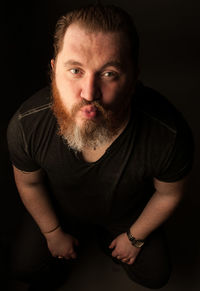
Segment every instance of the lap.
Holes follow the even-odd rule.
[[[165,238],[164,238],[163,234],[158,231],[150,236],[145,245],[139,254],[134,264],[128,265],[123,263],[122,265],[125,270],[130,278],[147,287],[154,288],[160,288],[166,284],[169,278],[171,269],[168,250]]]
[[[124,269],[130,278],[132,280],[140,284],[149,288],[160,288],[168,282],[171,271],[171,267],[168,248],[165,236],[163,230],[159,229],[151,234],[146,241],[134,263],[130,265],[123,263],[119,260],[115,259]],[[106,231],[104,235],[104,239],[103,246],[104,250],[111,256],[111,251],[109,251],[108,246],[111,242],[117,235],[111,232]],[[102,242],[102,235],[101,240]]]
[[[22,277],[28,278],[32,273],[36,273],[45,266],[53,259],[47,247],[46,242],[39,229],[33,220],[30,216],[25,214],[23,218],[23,222],[21,223],[19,228],[16,232],[16,235],[12,239],[10,246],[10,271],[11,277],[15,277],[20,279]]]
[[[10,277],[14,279],[21,280],[29,282],[33,280],[37,277],[39,278],[46,275],[49,276],[50,272],[51,273],[61,272],[61,268],[69,273],[73,269],[75,265],[79,263],[79,259],[63,260],[53,257],[48,248],[46,240],[42,234],[40,230],[33,219],[29,213],[25,212],[22,222],[10,244],[9,257],[9,271]],[[81,241],[85,234],[87,226],[83,226],[79,224],[73,224],[65,221],[61,222],[61,224],[64,231],[72,235]],[[82,252],[82,244],[81,242],[78,248],[78,253]]]
[[[35,276],[38,274],[46,272],[48,276],[49,271],[51,272],[54,267],[63,264],[60,260],[53,258],[48,249],[46,241],[42,234],[30,215],[26,215],[22,225],[17,234],[16,239],[14,239],[11,245],[10,256],[11,273],[19,279],[31,279],[31,276]],[[150,235],[133,265],[129,265],[119,262],[132,280],[149,288],[160,288],[160,286],[165,285],[169,277],[170,271],[170,266],[168,250],[163,232],[159,230]],[[117,233],[110,232],[102,229],[95,226],[93,229],[99,229],[98,236],[104,244],[104,249],[110,256],[111,254],[108,247],[111,242],[117,235]],[[83,236],[81,233],[84,228],[77,225],[65,231],[77,236],[78,239]],[[63,263],[67,263],[65,259]]]

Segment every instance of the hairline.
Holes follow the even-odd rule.
[[[56,55],[54,57],[56,61],[58,54],[62,51],[64,43],[64,39],[66,35],[67,31],[71,26],[76,25],[78,26],[86,32],[90,34],[96,33],[111,34],[118,34],[123,36],[126,41],[127,45],[127,48],[131,48],[130,40],[129,39],[126,32],[121,29],[117,30],[118,29],[112,30],[106,30],[99,26],[93,27],[87,23],[82,20],[76,20],[72,22],[67,26],[63,35],[59,42],[60,42],[59,48]]]

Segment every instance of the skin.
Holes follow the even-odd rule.
[[[64,107],[69,110],[83,98],[89,101],[100,99],[105,105],[116,107],[118,104],[122,104],[129,99],[134,90],[135,82],[137,78],[130,60],[129,49],[123,36],[119,33],[89,33],[76,24],[71,24],[65,35],[63,46],[56,59],[51,61],[52,67],[54,71],[57,85]],[[75,246],[78,245],[77,239],[66,233],[59,227],[54,231],[48,232],[56,227],[59,223],[53,208],[48,198],[48,194],[42,179],[42,171],[27,173],[22,172],[14,167],[15,180],[22,200],[24,204],[39,226],[46,239],[49,250],[53,256],[67,259],[76,258]],[[130,229],[133,236],[137,239],[144,239],[154,230],[169,218],[182,198],[185,180],[172,183],[167,183],[154,179],[155,192],[140,216]],[[112,241],[109,247],[112,251],[112,256],[118,258],[123,262],[129,264],[133,264],[140,251],[140,249],[133,246],[128,239],[126,233],[122,233]],[[86,114],[85,110],[80,110],[76,115],[76,123],[83,127],[85,119],[90,118],[99,118],[94,114]],[[95,157],[91,149],[87,149],[82,156],[87,160],[92,161],[99,158],[104,152],[100,148]],[[123,126],[118,134],[123,131]]]
[[[156,190],[152,197],[147,204],[140,216],[130,228],[130,230],[135,238],[145,240],[148,236],[148,235],[166,221],[172,214],[176,208],[178,206],[187,187],[186,188],[188,177],[173,183],[160,181],[154,178],[154,185]],[[112,253],[113,257],[116,257],[124,262],[129,264],[133,264],[135,260],[141,249],[135,247],[131,245],[127,237],[126,233],[122,233],[113,241],[109,247],[114,249]]]
[[[115,106],[122,103],[126,99],[128,102],[134,90],[136,78],[133,71],[133,67],[129,57],[127,59],[127,53],[129,56],[129,48],[123,35],[119,33],[104,33],[100,32],[94,33],[90,33],[80,28],[79,24],[71,24],[65,35],[63,47],[57,56],[55,62],[53,59],[51,63],[55,74],[56,83],[64,106],[67,110],[71,111],[74,105],[80,102],[82,98],[88,101],[100,100],[105,106]],[[84,110],[77,113],[76,122],[79,126],[83,125],[84,119],[91,118],[86,115]],[[92,118],[97,118],[97,115]]]

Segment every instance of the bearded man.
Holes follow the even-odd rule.
[[[170,271],[170,263],[167,249],[161,226],[170,217],[182,198],[186,179],[192,164],[193,143],[190,130],[182,116],[163,96],[139,82],[138,56],[139,44],[138,36],[131,17],[123,10],[114,6],[91,5],[70,12],[60,18],[57,24],[54,41],[55,56],[51,61],[51,86],[43,89],[23,103],[10,122],[8,130],[8,144],[16,183],[21,199],[33,219],[27,218],[24,228],[13,247],[12,270],[16,277],[32,281],[32,290],[43,290],[51,280],[49,274],[61,273],[61,267],[76,259],[81,240],[85,233],[89,237],[91,230],[97,230],[106,251],[110,257],[120,264],[132,280],[149,288],[160,288],[168,282]]]

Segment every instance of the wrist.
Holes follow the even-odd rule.
[[[131,244],[137,248],[141,248],[144,244],[146,242],[142,239],[135,238],[131,232],[129,228],[128,231],[126,233],[129,240]]]
[[[60,224],[57,225],[57,226],[48,231],[43,231],[44,234],[52,233],[53,232],[59,228],[60,226]]]
[[[58,233],[62,232],[62,229],[60,225],[57,225],[56,227],[48,231],[43,232],[45,231],[42,232],[42,234],[46,237],[44,238],[49,238],[53,236],[58,234]]]

